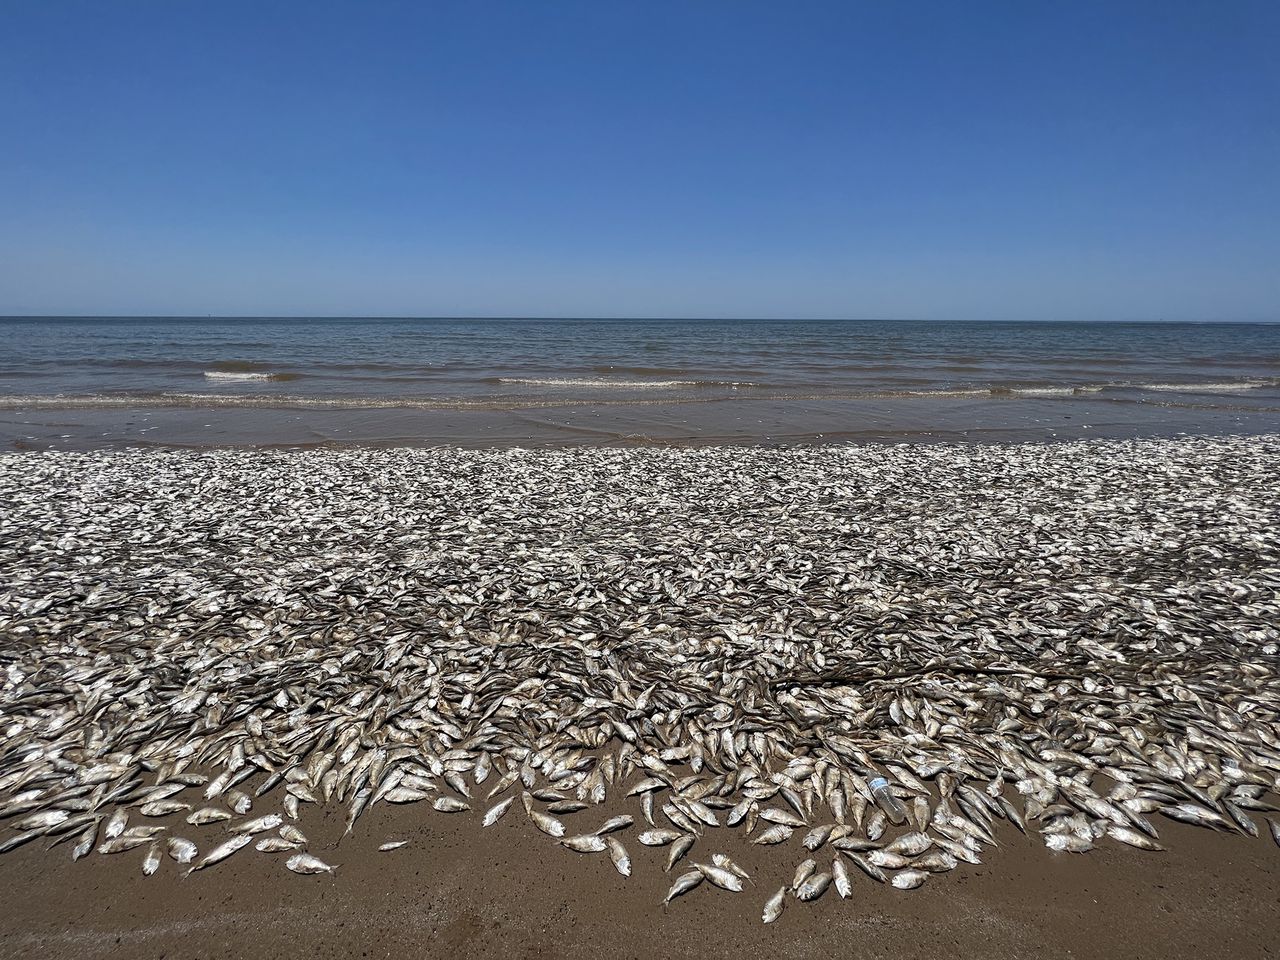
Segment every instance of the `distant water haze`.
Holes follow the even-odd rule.
[[[1188,394],[1202,401],[1280,398],[1280,325],[1155,323],[980,323],[854,320],[850,321],[236,318],[0,318],[0,391],[10,403],[19,398],[121,399],[244,404],[280,402],[338,404],[493,404],[583,401],[593,403],[930,395],[940,399],[986,393],[1010,397],[1092,393],[1126,396]]]

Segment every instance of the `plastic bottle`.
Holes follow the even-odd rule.
[[[873,796],[877,804],[894,825],[900,825],[905,822],[907,813],[905,806],[891,791],[887,780],[881,776],[870,781],[869,786]]]

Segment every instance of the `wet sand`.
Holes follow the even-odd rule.
[[[806,853],[795,837],[791,857],[726,836],[723,849],[757,880],[740,895],[704,888],[661,908],[670,876],[660,870],[667,851],[627,842],[636,867],[631,878],[620,877],[605,857],[574,855],[528,829],[522,818],[511,817],[484,831],[470,813],[448,817],[381,803],[343,840],[340,813],[307,818],[312,852],[340,866],[335,876],[298,877],[284,870],[285,855],[242,855],[185,879],[168,858],[156,876],[142,876],[136,855],[96,856],[72,865],[66,844],[50,856],[36,843],[0,858],[0,957],[17,958],[412,957],[716,958],[741,956],[910,958],[1268,958],[1280,951],[1280,850],[1269,840],[1228,836],[1160,820],[1165,853],[1140,853],[1111,844],[1084,855],[1052,854],[1038,841],[1007,829],[982,866],[966,865],[913,891],[900,891],[855,874],[853,898],[840,903],[832,889],[816,904],[789,900],[781,919],[766,927],[760,923],[760,907]],[[219,835],[216,826],[187,831],[202,845]],[[409,839],[410,845],[389,853],[376,852],[386,839]]]
[[[789,444],[915,440],[925,442],[994,442],[1269,433],[1280,431],[1280,406],[1246,397],[1144,397],[1137,399],[1084,394],[1046,397],[1006,396],[809,399],[725,399],[702,402],[528,403],[412,406],[270,402],[211,406],[120,401],[109,406],[71,402],[0,402],[0,450],[103,449],[126,447],[307,447],[448,445],[472,448],[515,446]]]

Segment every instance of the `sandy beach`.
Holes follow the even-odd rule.
[[[0,459],[3,666],[0,769],[0,956],[731,956],[763,950],[783,956],[1270,957],[1279,932],[1280,850],[1272,838],[1280,748],[1275,592],[1280,579],[1280,438],[1266,436],[1028,444],[504,450],[416,449],[142,451],[13,454]],[[874,787],[879,775],[906,813],[898,823]]]

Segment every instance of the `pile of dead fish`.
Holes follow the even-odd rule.
[[[1280,437],[1032,445],[526,451],[396,450],[19,454],[0,458],[0,852],[37,841],[81,857],[140,848],[147,873],[171,859],[200,870],[251,844],[300,873],[333,869],[306,849],[307,808],[341,804],[350,831],[374,805],[421,802],[445,814],[471,810],[488,826],[513,811],[568,850],[608,856],[624,876],[632,871],[628,843],[666,847],[672,899],[695,888],[740,891],[745,870],[714,849],[731,830],[774,848],[788,882],[764,907],[771,921],[791,896],[808,901],[873,880],[908,889],[968,862],[1015,829],[1068,853],[1113,841],[1159,851],[1161,817],[1255,836],[1275,807],[1280,756]],[[590,816],[606,799],[632,813]],[[202,830],[222,833],[212,845],[191,841]]]

